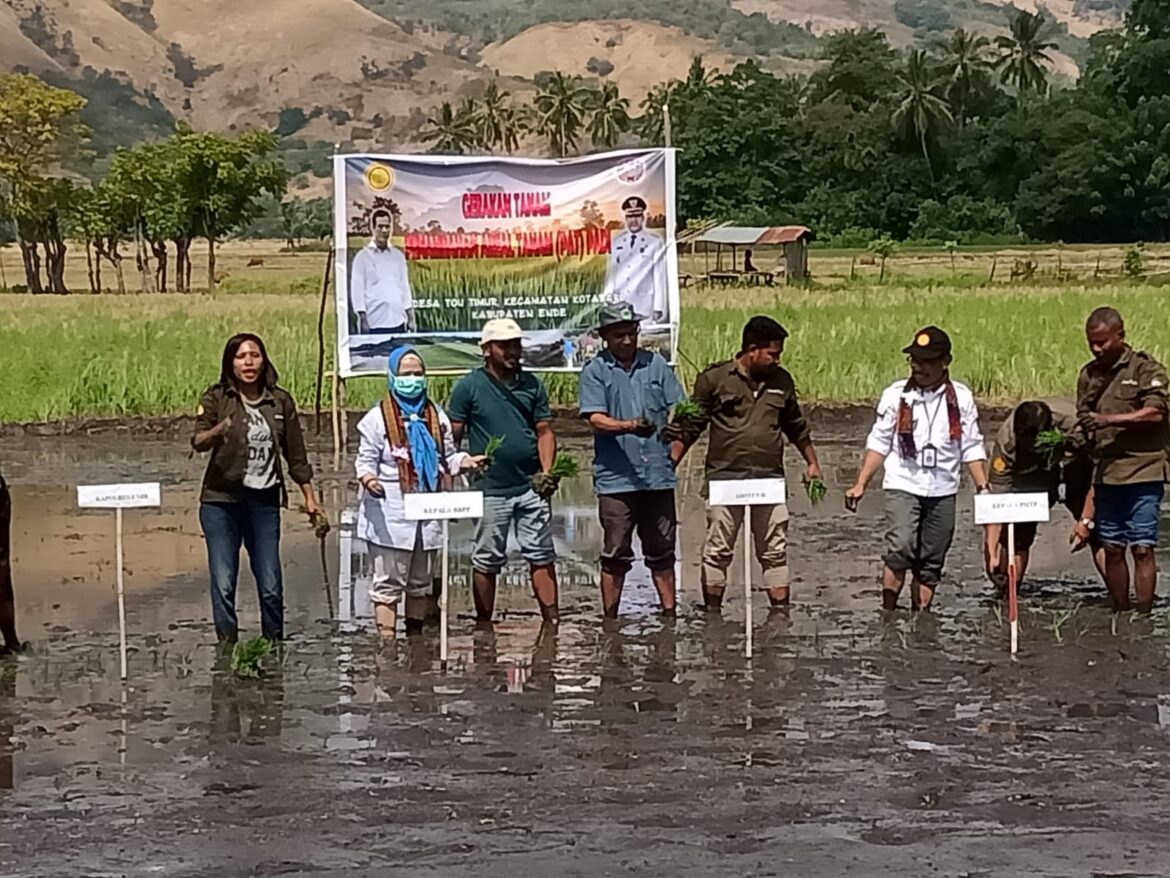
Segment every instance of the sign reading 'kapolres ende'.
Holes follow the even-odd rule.
[[[623,151],[567,160],[473,157],[347,155],[334,159],[339,366],[343,376],[384,373],[388,352],[404,342],[419,346],[431,371],[464,372],[482,362],[478,341],[481,324],[497,316],[515,319],[524,331],[524,363],[531,369],[578,370],[602,348],[595,328],[597,313],[603,302],[628,301],[643,318],[643,343],[673,360],[677,341],[679,305],[675,240],[674,152],[660,149]]]

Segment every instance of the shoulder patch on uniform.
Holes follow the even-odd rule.
[[[204,407],[201,403],[197,406],[196,413],[196,417],[202,416],[206,413]]]
[[[1158,388],[1163,387],[1165,383],[1161,379],[1155,378],[1151,380],[1150,385],[1153,388]]]
[[[1001,474],[1005,472],[1007,468],[1006,462],[1003,457],[997,456],[994,460],[992,466],[994,471]]]

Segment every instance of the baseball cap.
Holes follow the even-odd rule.
[[[623,201],[621,207],[622,211],[627,213],[638,212],[645,212],[647,205],[644,199],[639,196],[630,196]]]
[[[951,354],[952,350],[951,340],[945,331],[936,326],[931,325],[920,330],[916,333],[913,342],[903,349],[903,353],[908,354],[912,357],[924,359],[933,359]]]
[[[634,322],[639,322],[645,319],[644,315],[637,314],[630,304],[622,301],[602,305],[598,318],[598,329],[604,329],[615,324]]]
[[[481,337],[481,346],[493,342],[504,342],[522,338],[523,333],[516,321],[508,318],[498,318],[487,321],[483,327]]]

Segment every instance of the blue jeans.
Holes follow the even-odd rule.
[[[283,583],[279,549],[281,522],[279,489],[261,491],[242,489],[237,503],[200,503],[199,519],[207,542],[213,618],[219,640],[235,641],[238,636],[238,621],[235,604],[241,543],[247,550],[251,569],[257,585],[263,636],[276,641],[283,638]]]
[[[1165,486],[1162,482],[1145,482],[1136,484],[1116,485],[1096,484],[1095,489],[1095,514],[1097,538],[1106,546],[1136,546],[1155,547],[1158,542],[1160,508]]]
[[[498,574],[506,565],[508,535],[514,526],[521,554],[531,567],[549,566],[555,562],[555,551],[551,528],[551,505],[530,489],[517,497],[502,497],[484,496],[484,515],[477,525],[475,544],[472,555],[472,567],[481,573]]]

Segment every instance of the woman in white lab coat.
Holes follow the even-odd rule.
[[[358,424],[359,442],[355,470],[361,486],[356,536],[368,543],[374,568],[371,592],[378,632],[385,638],[395,637],[398,601],[405,593],[407,633],[420,631],[431,600],[435,556],[441,542],[441,525],[437,522],[410,522],[405,519],[403,492],[433,492],[451,489],[453,479],[464,471],[476,468],[483,459],[456,451],[450,420],[441,407],[427,398],[425,367],[421,355],[410,346],[397,347],[389,356],[388,393],[383,402],[368,412]]]

